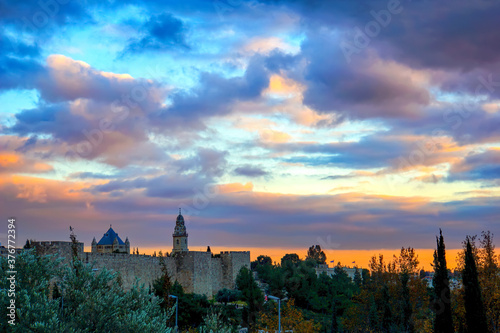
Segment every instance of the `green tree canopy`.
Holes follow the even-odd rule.
[[[16,259],[16,326],[10,326],[5,320],[0,321],[0,331],[7,332],[170,332],[167,328],[166,323],[171,311],[167,313],[159,306],[160,300],[146,291],[144,287],[137,284],[129,291],[124,291],[117,282],[116,275],[105,269],[95,272],[90,265],[85,265],[77,259],[70,266],[52,256],[38,256],[33,249],[29,249],[19,254]],[[8,280],[6,276],[8,269],[6,258],[0,258],[0,298],[0,303],[5,309],[10,300],[6,292]]]
[[[224,288],[224,289],[219,290],[216,295],[215,298],[217,302],[226,304],[229,302],[234,302],[240,299],[241,297],[241,292],[240,290],[236,290]]]
[[[301,261],[298,255],[294,253],[290,254],[284,254],[286,255],[281,258],[281,265],[284,266],[288,263],[290,263],[294,265],[298,265]]]
[[[320,245],[314,245],[309,248],[307,253],[306,260],[310,260],[315,262],[318,264],[325,264],[326,262],[326,256],[325,254],[321,249]]]
[[[237,277],[236,282],[237,287],[241,292],[241,300],[247,303],[245,314],[246,320],[248,324],[252,327],[255,325],[257,314],[262,307],[264,299],[263,295],[256,282],[254,279],[253,274],[248,268],[242,267]]]

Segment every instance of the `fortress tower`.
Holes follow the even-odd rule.
[[[182,215],[181,214],[181,210],[179,207],[179,214],[177,217],[176,221],[176,225],[174,229],[173,238],[173,248],[172,253],[183,252],[188,252],[188,242],[187,244],[188,235],[186,232],[186,228],[184,223],[184,219]]]

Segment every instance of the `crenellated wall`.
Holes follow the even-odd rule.
[[[68,241],[31,241],[31,246],[35,248],[38,254],[53,255],[55,254],[61,257],[65,258],[65,262],[71,260],[72,256],[72,242]],[[82,258],[84,251],[84,243],[79,242],[77,246],[77,252],[79,257]]]
[[[183,287],[186,293],[192,293],[203,294],[210,298],[223,288],[234,289],[237,273],[244,266],[250,269],[250,252],[223,252],[215,256],[208,252],[189,251],[177,253],[170,257],[162,257],[172,282],[177,280]],[[121,253],[101,253],[83,252],[83,243],[78,243],[79,256],[84,263],[89,264],[98,271],[104,268],[120,273],[124,289],[130,289],[137,280],[146,287],[152,286],[154,280],[161,276],[162,272],[160,264],[160,257],[147,255],[140,255]],[[37,242],[33,244],[39,254],[55,254],[69,261],[72,255],[71,242],[48,242]]]
[[[223,288],[234,289],[237,275],[243,266],[250,268],[250,251],[234,252],[222,252],[217,255],[207,252],[190,251],[176,253],[172,256],[163,258],[172,282],[177,280],[183,287],[186,293],[194,293],[206,295],[210,298]],[[105,268],[119,273],[125,289],[130,289],[139,278],[139,284],[143,284],[147,287],[152,286],[154,280],[161,276],[162,272],[160,262],[160,257],[155,256],[120,253],[100,253],[84,252],[84,243],[78,243],[78,253],[80,258],[84,263],[92,265],[97,271]],[[39,254],[55,254],[59,257],[64,257],[66,262],[72,259],[72,242],[49,241],[41,242],[37,241],[32,243]]]
[[[224,288],[233,289],[238,271],[244,266],[250,269],[250,252],[231,252],[221,253],[220,258],[212,258],[212,254],[208,252],[189,251],[189,252],[178,253],[171,257],[163,258],[172,282],[177,280],[183,287],[186,293],[204,294],[211,298],[219,290]],[[120,273],[123,283],[123,287],[127,289],[131,288],[137,278],[147,287],[162,274],[159,258],[147,255],[84,253],[84,262],[91,264],[97,269],[108,268]]]
[[[133,255],[122,253],[93,253],[85,252],[82,259],[84,263],[92,265],[94,269],[100,270],[104,268],[118,272],[120,275],[125,289],[130,289],[134,284],[137,278],[139,282],[147,287],[152,286],[154,280],[158,278],[161,274],[161,268],[159,264],[159,258],[146,255]]]

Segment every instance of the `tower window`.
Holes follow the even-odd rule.
[[[179,244],[179,240],[177,238],[177,244]]]
[[[187,238],[185,241],[185,244],[187,244]]]

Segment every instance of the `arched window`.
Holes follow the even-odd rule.
[[[187,244],[187,239],[185,239],[185,244]]]
[[[179,240],[177,238],[177,244],[179,244]]]

